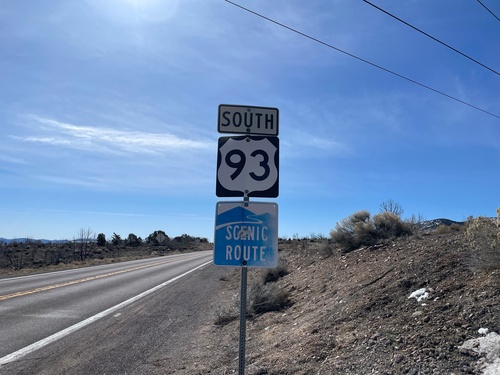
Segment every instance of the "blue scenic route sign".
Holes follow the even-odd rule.
[[[218,202],[216,206],[216,214],[214,244],[214,264],[221,266],[268,268],[276,268],[278,261],[278,204],[268,202],[250,202],[240,201],[238,202]]]

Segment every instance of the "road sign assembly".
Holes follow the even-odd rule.
[[[219,197],[236,197],[240,196],[257,197],[277,197],[279,193],[279,138],[275,137],[241,136],[237,137],[220,137],[218,145],[216,195]]]
[[[214,245],[214,264],[220,266],[272,268],[276,268],[278,260],[278,204],[269,202],[241,202],[218,202],[216,206],[216,215]]]
[[[250,197],[263,197],[276,198],[279,193],[279,141],[278,137],[279,113],[278,108],[230,105],[221,104],[218,108],[218,133],[247,134],[244,136],[220,137],[218,143],[216,193],[217,197],[243,197],[243,201],[235,202],[217,202],[216,207],[214,242],[214,264],[218,266],[226,266],[241,267],[240,312],[240,329],[238,375],[244,375],[245,369],[247,281],[248,267],[263,268],[276,268],[278,264],[278,204],[269,202],[249,202]]]
[[[279,123],[279,112],[278,108],[248,106],[228,105],[220,104],[218,110],[218,132],[224,133],[277,136]]]

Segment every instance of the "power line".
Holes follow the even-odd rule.
[[[481,5],[492,15],[499,21],[500,21],[500,18],[497,16],[487,7],[479,0],[477,0],[480,5]]]
[[[466,54],[447,44],[420,29],[416,27],[396,16],[385,10],[366,0],[362,0],[366,3],[386,14],[404,24],[419,32],[437,42],[459,54],[468,59],[498,75],[500,75],[500,73],[493,69],[485,65]]]
[[[429,90],[453,100],[487,114],[496,118],[500,119],[500,116],[476,106],[438,90],[414,80],[388,69],[352,54],[334,46],[288,26],[242,6],[229,0],[223,0],[239,8],[259,17],[286,29],[311,40],[342,53],[348,56],[370,65],[407,81]]]

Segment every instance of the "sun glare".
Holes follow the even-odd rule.
[[[112,0],[108,1],[94,0],[87,0],[91,5],[109,18],[122,23],[135,23],[139,22],[156,23],[163,22],[171,18],[175,13],[181,0]]]
[[[162,2],[158,0],[121,0],[126,4],[134,6],[132,7],[141,8],[146,8],[159,5],[157,4]]]

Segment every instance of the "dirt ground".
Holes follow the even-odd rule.
[[[492,359],[482,359],[473,350],[458,349],[466,340],[480,337],[479,328],[500,334],[500,270],[492,271],[475,270],[470,266],[469,252],[463,243],[461,234],[414,236],[359,250],[343,255],[330,249],[324,242],[294,241],[280,243],[280,255],[290,273],[277,281],[278,286],[290,296],[290,306],[282,311],[270,312],[252,317],[247,324],[246,375],[278,374],[481,374]],[[196,366],[185,365],[184,374],[224,374],[237,373],[238,359],[239,321],[235,320],[225,325],[204,324],[197,335]],[[220,287],[217,304],[238,300],[240,271],[228,270],[219,280]],[[423,287],[428,297],[420,301],[409,296]],[[249,280],[262,278],[262,270],[249,270]]]

